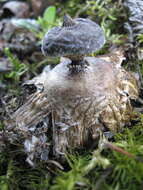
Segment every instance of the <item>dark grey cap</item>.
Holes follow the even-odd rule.
[[[42,49],[43,53],[48,56],[72,56],[83,55],[91,53],[96,51],[103,47],[103,46],[105,42],[105,37],[103,31],[99,25],[92,21],[88,19],[78,18],[72,20],[69,16],[65,15],[63,25],[60,27],[55,27],[48,31],[43,40]]]

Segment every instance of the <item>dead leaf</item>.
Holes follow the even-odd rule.
[[[3,7],[3,15],[1,16],[6,17],[11,17],[13,16],[19,18],[28,18],[30,16],[30,12],[29,5],[25,2],[12,1],[5,3]]]

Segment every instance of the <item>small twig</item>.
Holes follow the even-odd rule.
[[[104,135],[101,131],[99,131],[100,133],[100,137],[99,148],[101,152],[104,148],[110,148],[108,149],[113,150],[127,156],[127,157],[135,159],[135,160],[143,163],[143,159],[138,157],[131,153],[127,151],[126,151],[123,149],[119,147],[108,141]]]
[[[115,150],[115,151],[127,156],[131,158],[135,158],[136,157],[132,154],[117,146],[112,144],[112,143],[107,142],[103,145],[105,145],[105,147],[107,147],[111,149],[111,150]]]
[[[129,152],[128,152],[121,148],[117,146],[112,144],[113,143],[105,142],[104,145],[106,147],[110,148],[110,149],[120,153],[129,157],[130,158],[136,159],[135,160],[143,163],[143,159],[136,156]]]

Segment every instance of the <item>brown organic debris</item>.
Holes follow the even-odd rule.
[[[10,1],[10,2],[5,3],[2,10],[3,10],[2,18],[3,17],[9,17],[13,16],[17,18],[28,18],[30,15],[30,10],[29,5],[25,2],[14,1]]]

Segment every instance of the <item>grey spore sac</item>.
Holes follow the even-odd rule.
[[[67,15],[65,15],[64,18],[63,25],[61,26],[55,27],[48,31],[43,40],[42,50],[45,55],[50,56],[62,56],[72,58],[70,57],[77,59],[77,57],[86,55],[90,53],[94,52],[100,49],[104,45],[105,41],[105,37],[103,32],[100,26],[94,22],[88,19],[79,18],[73,19],[72,19]]]

